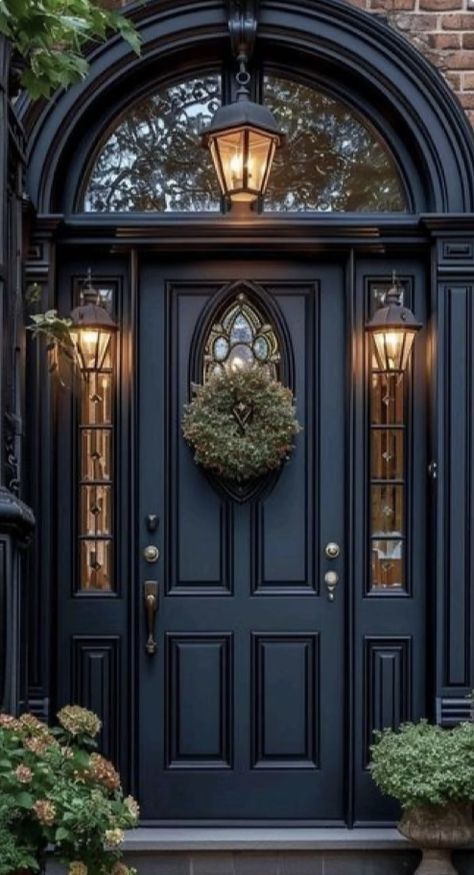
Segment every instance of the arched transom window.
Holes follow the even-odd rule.
[[[163,87],[127,109],[99,147],[86,183],[81,208],[89,212],[111,213],[124,212],[218,212],[222,207],[215,172],[207,150],[200,145],[200,135],[221,102],[221,76],[210,74]],[[263,98],[287,135],[286,145],[277,153],[263,206],[264,210],[282,212],[390,212],[407,210],[407,199],[396,163],[387,145],[372,125],[349,105],[321,90],[282,76],[264,75]]]

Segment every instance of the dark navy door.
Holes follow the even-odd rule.
[[[151,256],[140,265],[138,344],[138,394],[139,590],[139,794],[144,820],[187,821],[343,821],[344,732],[345,472],[345,359],[344,272],[341,264],[249,261],[165,262]],[[183,406],[188,399],[190,382],[204,365],[206,331],[238,294],[248,297],[256,313],[276,332],[284,377],[293,384],[301,430],[291,460],[260,492],[242,503],[224,491],[197,467],[179,429]],[[145,651],[148,631],[143,590],[147,581],[157,582],[159,602],[155,628],[157,651],[152,655]],[[156,562],[147,562],[142,551],[151,544],[161,551]],[[329,571],[339,576],[332,600],[324,577]],[[329,541],[340,545],[340,555],[332,558],[325,552]]]

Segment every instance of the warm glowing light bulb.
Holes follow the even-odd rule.
[[[232,157],[230,161],[230,169],[233,185],[240,179],[241,175],[242,160],[242,156],[240,152],[235,152]]]

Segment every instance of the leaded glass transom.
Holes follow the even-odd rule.
[[[239,293],[217,321],[213,323],[206,341],[204,356],[204,381],[212,375],[221,375],[251,368],[262,368],[271,379],[277,379],[279,375],[280,349],[275,329],[262,315],[254,303],[250,302],[245,293]]]

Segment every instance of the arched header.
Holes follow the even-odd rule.
[[[474,208],[474,161],[473,134],[461,109],[441,75],[407,41],[376,18],[339,0],[261,0],[256,60],[277,75],[296,77],[344,100],[373,124],[390,148],[405,181],[409,201],[414,212],[471,212]],[[96,146],[111,123],[130,103],[170,76],[222,70],[229,53],[225,0],[159,0],[135,7],[130,12],[142,36],[142,55],[137,58],[117,36],[91,53],[91,72],[84,82],[59,95],[39,112],[37,107],[24,106],[24,122],[30,133],[31,152],[28,190],[39,213],[72,212],[77,201],[77,193]]]

